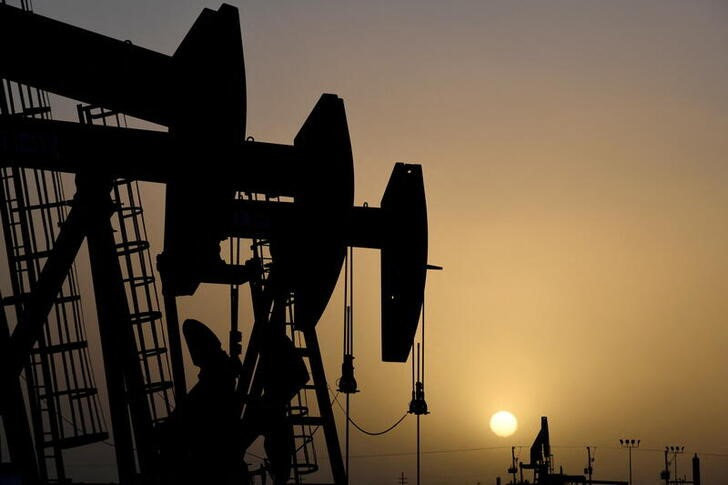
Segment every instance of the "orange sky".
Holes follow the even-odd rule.
[[[616,449],[618,437],[641,438],[643,449],[633,455],[636,483],[657,483],[662,460],[663,446],[679,444],[692,451],[726,454],[704,456],[703,480],[714,483],[728,473],[726,368],[728,335],[728,163],[728,7],[723,1],[452,1],[380,1],[232,2],[241,9],[248,81],[248,134],[259,140],[289,143],[321,92],[333,92],[345,99],[355,159],[357,204],[378,204],[395,161],[422,163],[428,196],[431,262],[446,269],[430,275],[427,292],[427,400],[433,415],[423,418],[425,450],[497,449],[425,455],[422,484],[491,483],[509,466],[510,445],[531,445],[542,415],[548,415],[557,463],[571,473],[582,472],[586,445],[599,446],[595,467],[599,478],[626,479],[626,453]],[[370,429],[382,429],[402,415],[409,400],[409,366],[379,363],[378,253],[356,251],[356,373],[362,392],[352,398],[354,419]],[[187,0],[104,2],[85,0],[34,0],[36,12],[171,54],[203,6],[219,5]],[[414,456],[363,457],[414,451],[414,419],[409,419],[393,433],[378,439],[352,434],[352,483],[393,483],[401,471],[414,478]],[[225,341],[227,287],[207,287],[181,304],[181,315],[208,321]],[[330,383],[339,375],[343,291],[337,293],[319,326]],[[514,412],[522,425],[513,438],[498,438],[486,428],[490,415],[501,408]],[[161,249],[161,189],[145,186],[148,223],[156,220],[156,249]],[[84,469],[84,456],[74,456],[83,473],[103,474],[102,468]],[[73,117],[73,111],[60,109],[58,118]],[[687,455],[679,466],[688,471]]]

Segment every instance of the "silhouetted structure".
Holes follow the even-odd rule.
[[[553,456],[551,452],[550,436],[547,417],[541,417],[541,427],[530,449],[530,463],[519,463],[521,478],[516,483],[516,459],[512,449],[512,466],[507,470],[513,477],[512,485],[521,485],[527,483],[523,478],[523,470],[533,470],[533,484],[556,485],[581,484],[628,485],[626,481],[600,480],[592,479],[591,472],[588,467],[585,475],[572,475],[564,474],[562,469],[557,474],[553,468]],[[588,462],[591,464],[591,457]]]
[[[632,439],[619,439],[620,447],[628,449],[629,465],[629,477],[628,484],[632,485],[633,481],[632,480],[632,450],[635,448],[639,448],[641,440],[637,439],[638,440]]]
[[[213,332],[197,320],[186,320],[183,325],[183,331],[193,364],[200,368],[198,381],[181,401],[179,406],[161,428],[161,441],[160,450],[165,483],[195,484],[204,483],[237,484],[244,483],[245,472],[240,459],[240,424],[235,387],[238,370],[233,361],[222,349],[221,344]]]
[[[685,450],[685,446],[676,446],[666,446],[664,452],[664,464],[665,468],[660,472],[660,478],[667,485],[691,484],[700,485],[701,481],[700,466],[700,460],[696,452],[692,459],[692,480],[688,480],[685,474],[681,479],[678,474],[678,466],[677,459],[679,455],[684,454]],[[671,464],[674,467],[672,473],[670,469]]]
[[[692,469],[693,485],[701,485],[700,462],[699,456],[695,453],[692,459]]]
[[[228,5],[203,11],[173,56],[167,56],[2,4],[0,10],[0,77],[6,78],[0,92],[0,149],[2,221],[12,278],[16,324],[12,328],[0,306],[0,363],[2,396],[0,406],[13,469],[29,485],[64,479],[62,448],[107,439],[93,385],[83,327],[64,318],[57,326],[50,315],[76,315],[78,301],[73,264],[83,240],[88,244],[119,480],[123,483],[241,483],[270,475],[274,484],[296,483],[319,468],[313,447],[313,427],[322,427],[334,484],[347,482],[315,327],[331,296],[349,246],[381,249],[382,359],[402,363],[408,358],[421,312],[427,264],[427,216],[421,166],[396,163],[379,208],[354,206],[353,160],[343,100],[332,94],[322,95],[290,146],[245,140],[246,93],[242,43],[237,9]],[[187,392],[176,297],[193,294],[202,282],[231,286],[230,355],[223,351],[219,339],[202,323],[188,319],[182,327],[194,364],[201,368],[197,383]],[[160,311],[137,181],[166,183],[164,250],[157,260],[165,312]],[[48,117],[46,91],[79,100],[79,123],[53,121]],[[237,319],[239,286],[250,286],[254,323],[244,349]],[[264,436],[267,461],[250,475],[242,459],[246,450],[257,437]],[[126,128],[124,114],[169,127],[169,133]],[[67,201],[59,188],[60,172],[76,175],[76,195]],[[356,390],[351,363],[344,364],[343,392]],[[230,238],[231,256],[227,262],[220,258],[220,241]],[[241,261],[240,238],[252,241],[252,255]],[[16,110],[13,93],[38,101]],[[27,414],[20,376],[27,379],[31,416]],[[423,390],[415,396],[415,412],[426,411]],[[38,246],[34,233],[41,222],[45,240]],[[67,364],[60,379],[54,372],[59,359]],[[69,409],[74,413],[73,427],[64,424]],[[35,188],[26,182],[29,173],[36,178]],[[53,197],[47,196],[44,187],[53,187]]]

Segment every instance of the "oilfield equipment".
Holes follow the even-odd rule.
[[[382,360],[404,363],[410,355],[423,306],[427,264],[427,213],[421,166],[396,163],[379,207],[355,206],[353,158],[343,100],[332,94],[322,94],[290,146],[246,139],[246,97],[242,39],[237,8],[227,5],[203,11],[171,57],[31,13],[25,0],[19,8],[0,3],[0,208],[11,289],[0,307],[0,410],[3,420],[2,461],[11,463],[0,471],[27,484],[72,483],[64,464],[64,449],[112,440],[120,484],[233,483],[297,483],[320,469],[312,437],[319,428],[324,435],[332,484],[348,482],[315,327],[337,284],[350,247],[380,249]],[[229,354],[223,351],[218,337],[202,323],[178,316],[177,297],[194,294],[201,283],[229,284],[231,299]],[[88,248],[101,351],[106,387],[100,394],[94,376],[74,261],[84,240]],[[165,183],[166,191],[163,252],[155,260],[151,254],[138,182]],[[79,101],[77,123],[51,120],[48,92]],[[239,290],[246,283],[251,291],[253,325],[245,343],[238,324]],[[259,471],[247,471],[242,459],[246,449],[262,435],[266,458]],[[357,391],[350,344],[345,350],[340,391],[347,394]],[[182,334],[201,376],[189,391],[185,380]],[[127,128],[126,115],[169,128],[167,132]],[[419,367],[413,402],[417,416],[427,412]],[[66,197],[61,174],[75,175],[75,195]],[[229,240],[229,261],[220,258],[223,240]]]
[[[547,485],[593,484],[598,485],[628,485],[628,481],[602,480],[592,478],[594,461],[591,447],[587,447],[588,461],[583,475],[575,475],[565,474],[563,470],[555,471],[548,422],[548,418],[544,416],[541,420],[540,429],[529,451],[529,463],[524,463],[517,459],[514,446],[511,450],[511,459],[512,465],[507,470],[511,478],[510,485],[524,485],[529,483]],[[532,482],[524,478],[524,470],[532,470]]]
[[[511,477],[509,485],[541,484],[546,485],[570,485],[575,484],[598,485],[632,485],[632,478],[631,457],[630,455],[629,481],[593,479],[595,458],[593,453],[595,449],[587,445],[587,464],[582,475],[577,474],[573,475],[565,474],[563,470],[555,471],[548,421],[544,415],[541,419],[540,429],[529,451],[529,463],[523,463],[516,455],[516,447],[511,447],[511,466],[506,470]],[[677,456],[684,453],[684,447],[671,446],[664,449],[665,468],[660,471],[660,478],[666,485],[689,484],[700,485],[700,459],[696,453],[692,460],[692,481],[685,478],[677,479]],[[620,439],[620,447],[638,448],[639,440],[629,439]],[[524,470],[532,471],[531,482],[524,477]],[[670,470],[670,466],[674,466],[674,474]]]
[[[685,453],[685,446],[672,446],[665,446],[664,453],[664,464],[665,468],[660,472],[660,481],[664,480],[665,485],[673,485],[686,484],[701,485],[701,477],[700,458],[696,452],[692,458],[692,479],[689,480],[684,473],[682,479],[678,473],[678,456]]]

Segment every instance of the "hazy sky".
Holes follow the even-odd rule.
[[[378,204],[395,161],[423,163],[429,209],[430,261],[446,269],[430,275],[427,292],[427,398],[432,414],[423,418],[423,449],[451,451],[423,457],[423,484],[492,482],[509,467],[511,445],[531,445],[542,415],[549,416],[556,463],[572,474],[581,472],[587,460],[583,445],[597,446],[596,476],[626,480],[626,452],[616,449],[619,437],[641,438],[643,447],[633,455],[636,483],[658,483],[664,445],[680,445],[703,454],[703,480],[713,484],[728,475],[728,383],[728,297],[728,4],[723,1],[380,1],[335,1],[233,2],[241,11],[248,86],[248,134],[260,140],[289,144],[321,92],[336,93],[345,100],[355,159],[357,204]],[[356,251],[356,373],[362,392],[352,398],[353,419],[369,429],[384,429],[403,414],[409,399],[409,366],[379,363],[378,253]],[[183,0],[34,0],[36,12],[171,55],[203,6],[218,8],[218,3]],[[352,483],[394,483],[401,471],[414,478],[414,455],[370,456],[414,451],[414,419],[408,418],[396,431],[378,439],[352,434]],[[195,297],[181,300],[181,315],[208,321],[225,341],[227,287],[204,287]],[[330,383],[339,376],[343,292],[338,292],[319,326]],[[490,415],[501,408],[514,412],[522,425],[512,438],[498,438],[486,427]],[[154,246],[161,248],[161,189],[146,187],[148,223],[156,227]],[[107,470],[77,456],[78,472],[100,476]],[[680,469],[688,470],[688,455],[681,458]]]

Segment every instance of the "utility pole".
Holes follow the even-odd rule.
[[[587,452],[587,466],[584,470],[584,474],[588,476],[588,481],[586,482],[590,485],[592,484],[593,464],[595,460],[591,453],[591,447],[587,446],[586,448]]]
[[[670,481],[669,463],[668,454],[668,447],[665,447],[664,456],[664,460],[665,466],[664,470],[660,473],[660,478],[665,480],[665,485],[669,485]]]
[[[508,469],[508,473],[513,475],[512,476],[512,485],[516,485],[517,483],[517,473],[518,467],[517,468],[518,457],[517,459],[515,453],[515,449],[514,445],[511,449],[512,459],[512,466]]]
[[[621,448],[627,448],[629,457],[629,485],[632,485],[632,448],[639,448],[640,442],[642,440],[636,439],[638,440],[632,439],[621,439],[619,440]]]
[[[397,480],[399,485],[405,485],[409,482],[408,481],[406,476],[403,471],[400,476],[399,476]]]

